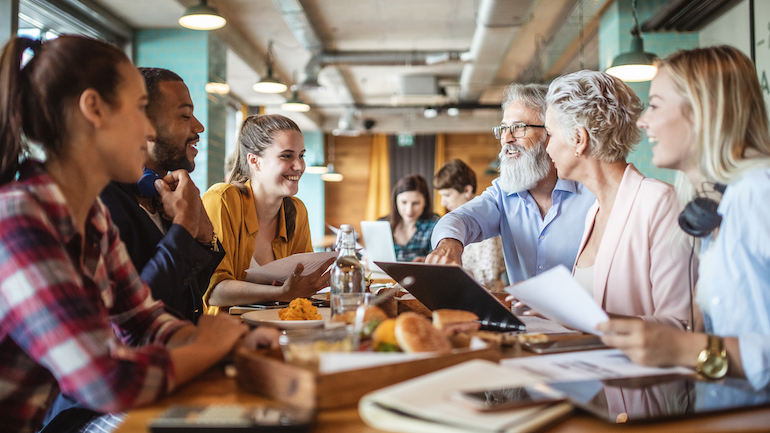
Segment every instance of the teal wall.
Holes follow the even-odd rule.
[[[223,166],[225,153],[226,109],[225,99],[218,95],[210,95],[205,92],[205,84],[210,81],[223,81],[226,74],[226,45],[209,32],[184,29],[144,29],[137,32],[135,54],[136,64],[140,67],[156,67],[168,69],[180,75],[188,86],[195,109],[194,113],[206,130],[201,134],[198,146],[199,153],[196,158],[196,168],[190,176],[203,193],[213,183],[222,181],[224,174]]]
[[[319,174],[313,174],[305,173],[300,180],[299,189],[297,196],[307,206],[311,235],[314,239],[323,237],[325,230],[325,190],[324,183],[321,179]],[[316,165],[324,165],[324,134],[320,131],[305,131],[303,134],[306,149],[305,160],[307,166]]]
[[[630,49],[631,38],[630,31],[633,26],[633,19],[630,1],[615,1],[601,17],[599,29],[599,61],[600,69],[605,70],[611,65],[615,56]],[[653,53],[662,58],[680,49],[687,49],[699,46],[699,37],[697,32],[682,33],[681,32],[643,33],[644,47],[646,52]],[[675,171],[655,167],[652,163],[652,156],[651,145],[645,135],[635,151],[628,158],[645,176],[657,178],[670,183],[674,183]],[[655,10],[667,2],[663,0],[639,0],[637,5],[638,17],[640,23],[649,18]],[[650,82],[628,83],[646,106],[648,102]]]

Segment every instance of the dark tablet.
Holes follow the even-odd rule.
[[[432,310],[441,309],[454,309],[470,311],[478,316],[483,329],[498,331],[525,331],[526,327],[508,308],[479,284],[463,269],[456,266],[406,262],[375,262],[379,267],[396,281],[401,282],[410,277],[414,278],[406,289],[428,308]]]
[[[677,375],[648,377],[556,383],[548,385],[563,394],[575,405],[606,421],[613,423],[637,423],[672,419],[770,405],[770,390],[754,390],[745,379],[728,378],[715,382],[691,376]]]

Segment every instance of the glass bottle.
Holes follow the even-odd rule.
[[[331,294],[332,314],[336,315],[355,308],[361,301],[365,292],[364,268],[356,256],[355,245],[355,231],[351,225],[345,224],[340,227],[337,243],[338,256],[331,270]]]

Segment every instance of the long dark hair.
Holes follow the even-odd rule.
[[[403,192],[416,191],[420,193],[424,197],[425,205],[422,213],[419,219],[430,219],[433,215],[431,200],[426,180],[421,175],[408,175],[401,178],[394,187],[391,194],[391,211],[387,218],[394,230],[403,220],[398,211],[397,202],[397,196]]]
[[[60,156],[65,152],[64,145],[69,133],[67,122],[68,112],[85,89],[94,88],[109,105],[117,104],[117,89],[123,79],[118,68],[124,62],[131,63],[125,54],[109,44],[83,36],[65,35],[43,43],[32,39],[15,37],[6,44],[0,54],[0,186],[14,180],[19,169],[20,159],[26,150],[22,137],[42,145],[48,156]],[[28,47],[34,53],[31,59],[22,69],[22,55]]]
[[[235,156],[234,166],[229,179],[229,183],[235,186],[244,194],[252,194],[244,184],[249,178],[249,169],[247,155],[252,154],[262,158],[266,149],[274,144],[275,134],[282,131],[296,131],[302,133],[296,122],[284,116],[275,114],[273,115],[253,115],[248,117],[243,121],[238,138],[238,146]],[[288,240],[292,238],[295,230],[297,210],[291,197],[284,197],[283,201]]]

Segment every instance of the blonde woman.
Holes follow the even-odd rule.
[[[302,276],[303,267],[299,264],[291,276],[281,285],[264,285],[244,281],[247,269],[254,263],[261,266],[296,253],[312,252],[312,246],[307,211],[303,203],[296,197],[300,179],[305,169],[304,155],[305,149],[303,136],[295,122],[281,115],[254,115],[245,119],[240,131],[237,154],[229,182],[213,185],[203,196],[203,202],[226,254],[212,277],[204,299],[209,314],[216,314],[220,307],[268,301],[290,301],[298,297],[308,297],[328,284],[328,275],[322,275],[333,259],[311,274]]]
[[[727,185],[717,210],[722,219],[718,228],[703,238],[697,299],[703,313],[706,333],[690,333],[650,323],[614,319],[599,325],[605,343],[621,348],[635,362],[648,365],[678,365],[694,367],[708,377],[717,378],[727,375],[747,377],[755,387],[767,387],[770,382],[770,246],[770,207],[767,200],[770,195],[770,139],[766,112],[756,70],[750,59],[734,47],[718,46],[677,52],[659,63],[657,74],[651,83],[649,108],[637,123],[656,144],[653,148],[653,164],[682,171],[701,194],[719,198],[714,192],[716,183]]]

